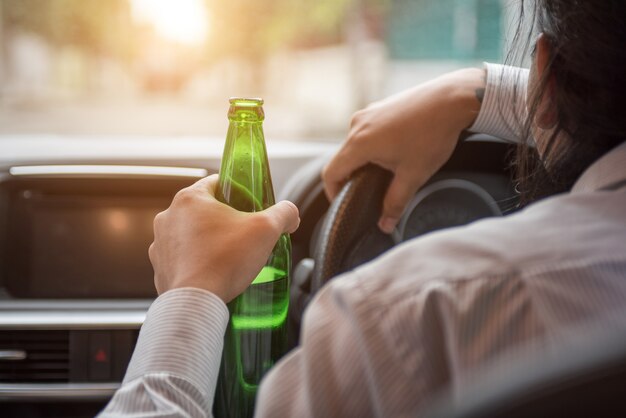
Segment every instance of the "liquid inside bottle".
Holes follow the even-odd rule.
[[[254,412],[254,402],[258,386],[263,376],[285,352],[287,347],[287,317],[289,301],[289,274],[291,266],[291,247],[289,235],[282,235],[276,244],[270,257],[249,288],[241,295],[228,304],[230,318],[225,337],[223,355],[215,399],[214,414],[217,418],[238,417],[251,417]],[[229,126],[219,178],[219,185],[216,195],[219,200],[240,211],[252,212],[262,210],[275,203],[262,126],[264,117],[261,99],[230,99]],[[242,263],[245,257],[242,253]]]

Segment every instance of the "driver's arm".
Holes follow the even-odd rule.
[[[327,196],[332,200],[353,172],[368,163],[374,163],[392,172],[394,176],[383,201],[383,212],[378,223],[381,230],[386,233],[391,233],[401,216],[407,204],[419,188],[448,160],[457,144],[460,134],[465,130],[490,134],[514,141],[519,135],[517,124],[524,119],[528,71],[499,65],[487,64],[484,69],[469,68],[449,73],[383,100],[355,113],[347,139],[323,171],[322,175]]]
[[[182,288],[167,291],[156,299],[149,309],[134,352],[121,387],[99,417],[103,418],[112,417],[206,417],[210,415],[221,358],[224,334],[228,321],[228,311],[223,301],[211,292],[196,288]]]

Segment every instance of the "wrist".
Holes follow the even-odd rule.
[[[466,130],[473,125],[480,111],[485,90],[486,84],[486,70],[477,68],[470,68],[457,71],[447,75],[446,86],[447,96],[450,101],[450,109],[454,118],[455,124],[460,131]]]
[[[226,303],[229,301],[227,288],[226,290],[220,284],[226,282],[215,275],[211,275],[206,273],[202,275],[198,274],[174,274],[170,273],[170,277],[164,274],[155,275],[155,284],[158,294],[162,295],[166,293],[183,289],[195,289],[199,291],[208,292],[217,297]]]

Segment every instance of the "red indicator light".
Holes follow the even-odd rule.
[[[106,353],[103,349],[99,349],[96,353],[94,357],[94,358],[96,362],[104,362],[108,361],[108,357]]]

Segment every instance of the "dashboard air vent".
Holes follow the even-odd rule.
[[[14,330],[0,331],[0,383],[58,382],[67,382],[69,378],[69,331],[53,330],[26,331]]]

